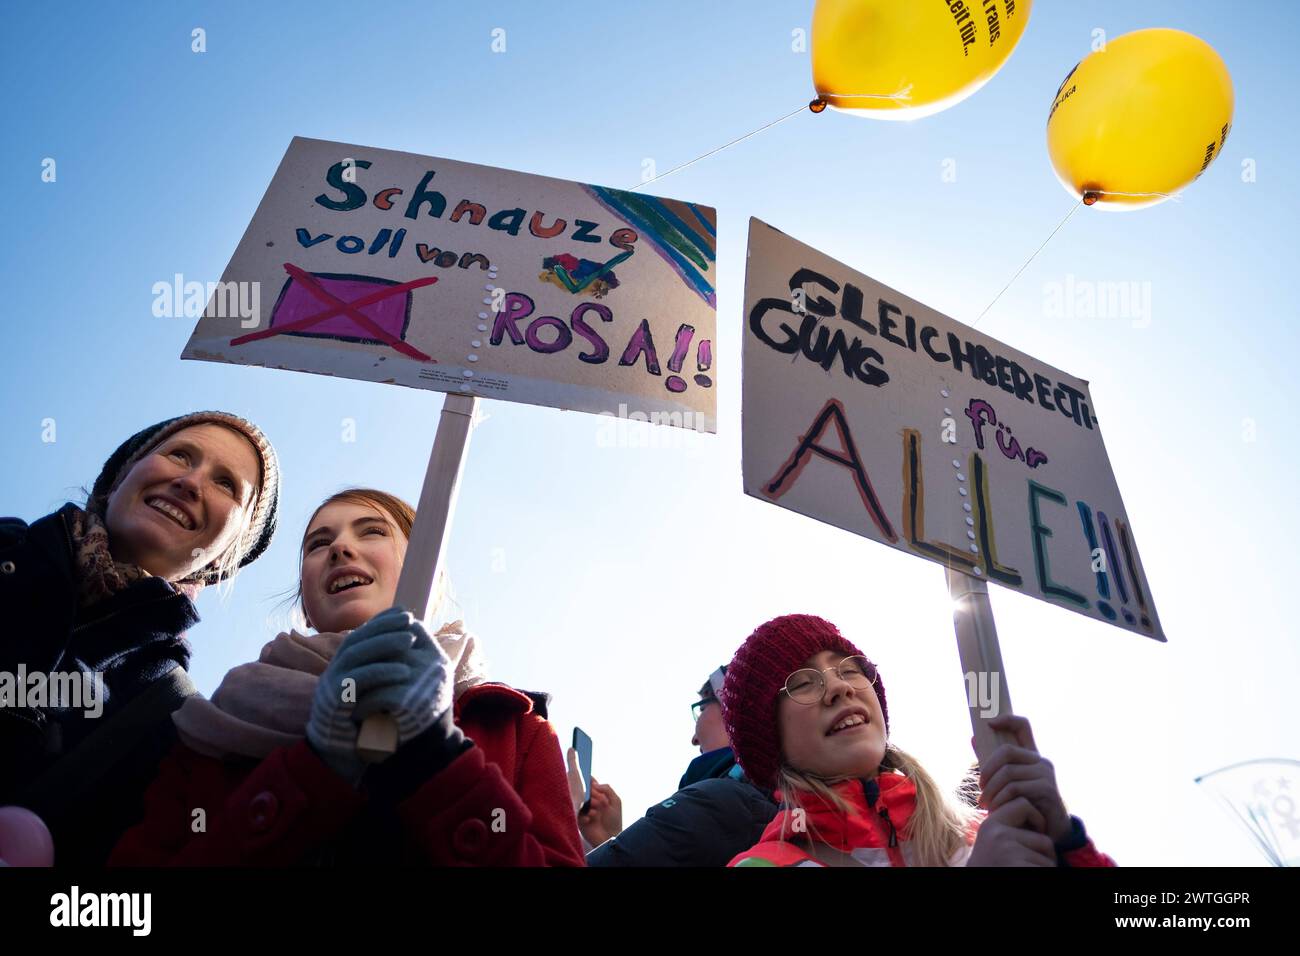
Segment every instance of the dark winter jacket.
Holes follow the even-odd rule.
[[[147,577],[87,608],[78,609],[76,569],[71,525],[76,506],[68,506],[31,524],[15,518],[0,518],[0,695],[9,698],[0,703],[0,804],[26,805],[44,819],[55,839],[56,864],[102,864],[120,835],[139,818],[145,789],[175,737],[170,714],[190,688],[184,670],[191,652],[183,633],[199,620],[192,602],[161,578]],[[47,675],[81,676],[76,692],[67,678],[56,678],[64,690],[82,695],[57,701],[47,692],[55,685]],[[93,707],[86,692],[98,685],[103,691]],[[46,684],[38,697],[36,680]]]
[[[587,855],[588,866],[703,867],[724,867],[737,854],[756,843],[768,822],[777,814],[777,805],[743,775],[729,747],[697,756],[682,779],[682,788],[662,803],[648,809],[644,817]]]
[[[683,789],[703,780],[731,776],[737,777],[742,775],[731,747],[724,747],[701,754],[691,761],[678,784],[678,790]]]

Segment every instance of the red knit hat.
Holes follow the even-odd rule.
[[[726,730],[739,763],[750,780],[765,788],[773,788],[781,759],[777,717],[778,696],[789,675],[802,667],[807,659],[824,650],[838,651],[847,656],[866,656],[843,636],[833,624],[813,615],[793,614],[773,619],[758,627],[737,651],[728,667],[720,701]],[[888,735],[888,713],[883,683],[878,674],[873,688],[879,700]]]

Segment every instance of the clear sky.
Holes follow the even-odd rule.
[[[740,336],[746,227],[751,214],[955,318],[970,323],[1072,205],[1046,158],[1043,126],[1056,86],[1103,28],[1108,36],[1162,25],[1195,32],[1222,53],[1236,84],[1236,117],[1223,154],[1179,202],[1121,215],[1080,210],[979,325],[981,330],[1088,382],[1168,640],[1165,645],[997,588],[993,598],[1012,697],[1055,766],[1064,796],[1103,848],[1123,864],[1254,864],[1261,859],[1192,778],[1239,759],[1300,756],[1294,700],[1300,657],[1288,595],[1300,518],[1289,482],[1300,465],[1288,399],[1299,336],[1292,273],[1297,218],[1294,40],[1300,15],[1290,2],[1039,2],[1020,46],[994,81],[958,107],[910,125],[807,112],[653,185],[651,192],[716,206],[719,219],[718,436],[699,436],[630,422],[612,444],[599,417],[492,401],[470,447],[448,566],[466,619],[486,645],[494,678],[554,694],[553,718],[563,740],[577,723],[593,737],[596,776],[621,792],[628,822],[671,792],[689,759],[693,692],[758,623],[783,612],[810,611],[833,620],[880,665],[888,690],[893,736],[945,782],[955,783],[973,754],[942,569],[743,495],[740,465]],[[294,134],[417,152],[618,187],[636,185],[648,158],[661,172],[789,112],[813,97],[808,53],[792,50],[792,31],[809,27],[812,2],[312,3],[12,4],[0,44],[6,157],[5,346],[0,355],[0,512],[33,520],[79,494],[117,443],[145,424],[202,407],[229,409],[258,421],[279,449],[286,480],[279,537],[225,599],[201,595],[192,676],[206,693],[287,622],[280,599],[295,584],[298,540],[316,503],[345,484],[371,484],[416,500],[442,395],[298,373],[179,361],[193,320],[152,316],[154,282],[217,280]],[[1076,282],[1135,282],[1150,292],[1150,322],[1052,315],[1051,290]],[[191,52],[193,28],[206,29],[207,52]],[[41,181],[44,158],[56,160],[57,181]],[[505,30],[506,52],[492,52],[493,29]]]

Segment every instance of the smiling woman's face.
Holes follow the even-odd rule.
[[[832,668],[846,656],[836,651],[823,651],[809,658],[801,667],[824,672],[825,688],[820,699],[808,704],[795,701],[783,690],[779,692],[777,715],[783,759],[793,768],[827,778],[874,776],[884,756],[886,742],[883,715],[878,698],[872,687],[854,687],[840,678]]]
[[[300,584],[303,608],[309,624],[319,632],[337,632],[351,630],[393,605],[398,581],[407,546],[407,539],[388,517],[375,507],[338,500],[320,509],[312,519],[304,541]]]
[[[260,470],[259,456],[248,439],[234,430],[215,424],[202,424],[178,430],[135,463],[120,484],[109,495],[105,518],[113,558],[137,565],[152,574],[174,582],[221,558],[237,539],[257,493]]]

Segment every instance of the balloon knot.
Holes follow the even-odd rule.
[[[1092,206],[1101,199],[1103,191],[1095,187],[1085,187],[1082,192],[1082,203],[1087,206]]]
[[[809,105],[810,112],[819,113],[823,112],[828,104],[827,101],[819,96],[811,101]]]

